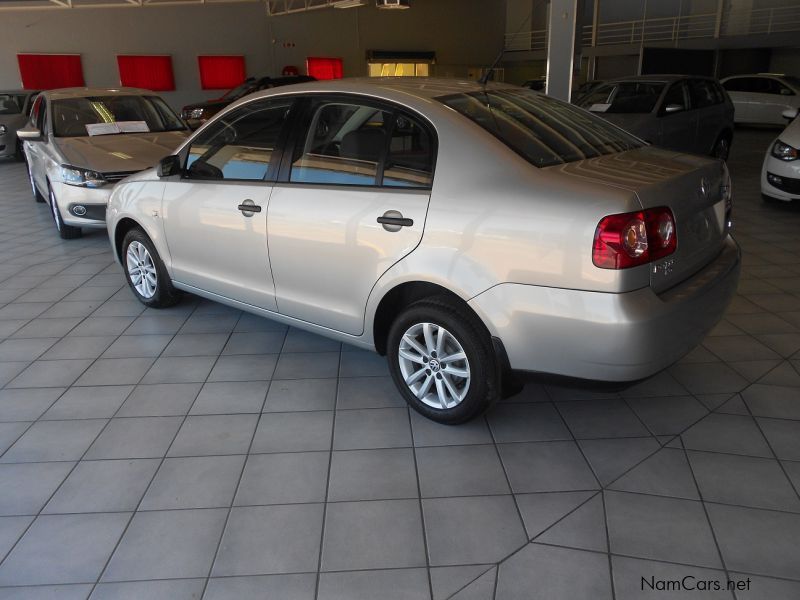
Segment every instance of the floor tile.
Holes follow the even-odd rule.
[[[264,413],[258,424],[251,448],[252,453],[314,451],[330,451],[333,422],[333,411],[310,411],[308,412],[282,413]]]
[[[295,452],[294,453],[253,455],[248,458],[235,500],[235,505],[258,505],[325,502],[325,497],[329,463],[329,452]]]
[[[113,581],[205,577],[209,571],[225,521],[226,509],[193,510],[142,512],[135,514],[103,574],[102,581]]]
[[[682,436],[685,447],[689,449],[768,457],[772,455],[763,436],[757,426],[754,419],[748,416],[720,414],[711,414],[685,432]]]
[[[538,403],[536,404],[500,404],[494,407],[487,415],[487,420],[497,442],[550,441],[572,439],[571,435],[558,412],[551,403]]]
[[[167,357],[157,358],[141,382],[146,384],[159,383],[175,383],[204,382],[208,376],[216,361],[216,357],[204,356],[197,357]]]
[[[227,577],[210,579],[203,600],[240,600],[246,598],[267,598],[301,600],[315,600],[316,574],[293,574],[291,575],[276,575]]]
[[[244,463],[245,456],[207,456],[195,457],[168,458],[164,460],[141,503],[140,510],[153,510],[213,508],[230,506]]]
[[[336,377],[339,369],[339,352],[314,352],[310,353],[289,353],[281,354],[274,372],[273,379],[292,379],[325,378]]]
[[[0,495],[0,515],[36,515],[42,508],[67,476],[75,464],[70,462],[52,462],[50,463],[13,464],[0,465],[0,481],[4,482],[3,491]]]
[[[16,462],[73,461],[80,459],[107,423],[107,419],[94,419],[90,420],[66,421],[41,421],[33,424],[5,453],[0,460],[7,463]]]
[[[399,569],[382,571],[356,572],[324,573],[320,575],[319,592],[318,596],[319,600],[371,600],[378,597],[384,600],[430,600],[430,593],[427,573],[425,569]]]
[[[509,494],[510,490],[506,476],[494,445],[473,445],[469,446],[451,446],[420,448],[416,450],[417,464],[422,497],[435,497],[481,495]]]
[[[603,485],[607,485],[660,449],[660,444],[652,437],[644,438],[624,438],[612,439],[580,440],[578,444],[586,459],[593,470],[597,478]]]
[[[173,384],[144,384],[136,386],[119,411],[116,416],[123,417],[169,416],[186,415],[191,407],[201,388],[201,383],[175,383]]]
[[[95,361],[77,381],[75,385],[82,386],[111,385],[129,385],[138,384],[153,363],[153,358],[121,358],[119,359],[100,359]]]
[[[388,408],[386,409],[374,409],[339,411],[336,418],[334,440],[334,450],[402,447],[411,446],[411,433],[407,408]]]
[[[708,410],[698,400],[691,396],[675,396],[669,397],[634,398],[628,399],[628,403],[651,433],[655,435],[670,435],[680,433],[708,414]]]
[[[197,356],[216,356],[220,354],[228,339],[229,335],[228,333],[209,334],[179,334],[175,336],[164,350],[162,356],[186,357]]]
[[[164,456],[177,431],[181,424],[181,417],[144,417],[140,418],[124,418],[112,419],[106,428],[93,444],[86,455],[86,459],[156,458]]]
[[[267,391],[270,386],[269,382],[254,381],[246,382],[212,382],[204,384],[191,409],[191,414],[255,413],[260,413],[264,403]]]
[[[540,442],[536,443],[502,444],[498,446],[502,460],[509,478],[513,493],[591,490],[599,488],[597,480],[574,442]]]
[[[341,346],[339,342],[308,332],[293,328],[290,328],[286,334],[282,349],[283,352],[289,353],[332,352],[338,352]]]
[[[244,414],[237,415],[197,415],[187,417],[169,451],[169,456],[185,456],[243,454],[247,453],[258,421],[258,415]]]
[[[328,571],[415,567],[424,567],[426,563],[422,524],[419,501],[415,500],[389,500],[333,503],[327,504],[321,570]]]
[[[0,517],[0,562],[21,537],[35,517],[31,516],[8,516],[6,517]]]
[[[692,596],[712,599],[731,600],[731,592],[723,588],[728,583],[725,571],[707,569],[625,557],[613,556],[612,559],[615,593],[617,600],[654,600],[666,596],[691,598]],[[723,589],[718,591],[705,589],[703,587],[707,581],[718,582]]]
[[[246,507],[233,507],[212,572],[212,576],[251,575],[308,572],[315,572],[318,565],[324,508],[322,504],[299,504],[295,505]]]
[[[91,386],[89,387],[72,387],[63,394],[42,417],[46,420],[112,418],[133,389],[133,386]]]
[[[341,362],[339,373],[341,377],[383,376],[389,375],[389,371],[386,358],[375,353],[362,350],[342,352]]]
[[[114,514],[48,515],[37,518],[0,567],[0,585],[62,584],[67,583],[91,583],[95,582],[120,537],[129,518],[127,512]]]
[[[159,356],[171,339],[172,335],[124,335],[117,338],[104,352],[102,358],[132,358],[155,357]]]
[[[32,363],[8,384],[8,388],[53,387],[70,386],[91,364],[92,360],[74,359],[64,360],[41,360]]]
[[[264,411],[269,412],[314,411],[333,410],[336,404],[337,391],[336,379],[275,380],[270,384]]]
[[[485,419],[480,417],[456,427],[437,423],[423,416],[412,409],[410,412],[414,445],[419,447],[432,446],[486,444],[494,443]]]
[[[33,421],[43,414],[60,396],[64,392],[64,388],[27,388],[25,389],[12,389],[0,390],[0,421],[4,422],[23,421]]]
[[[271,354],[281,352],[285,337],[285,332],[281,331],[268,331],[264,332],[235,332],[231,334],[222,352],[223,355]]]
[[[414,498],[418,497],[417,474],[415,467],[413,450],[406,448],[386,449],[335,451],[332,456],[328,494],[328,501],[367,500]]]
[[[204,579],[186,579],[182,580],[140,581],[135,582],[103,583],[98,584],[91,596],[91,600],[196,600],[200,598],[205,584]]]
[[[399,407],[406,407],[406,402],[390,377],[355,377],[340,379],[338,389],[337,409],[357,409]]]
[[[249,355],[220,356],[208,378],[208,381],[269,381],[273,376],[278,355],[274,354],[255,354]]]
[[[576,439],[608,438],[619,437],[639,437],[649,435],[648,431],[625,402],[618,400],[599,400],[587,402],[567,402],[558,404],[558,409]]]
[[[431,566],[494,563],[506,557],[525,544],[527,538],[512,496],[487,496],[483,497],[426,499],[422,501],[430,562]]]

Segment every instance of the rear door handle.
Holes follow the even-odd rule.
[[[244,216],[248,217],[252,217],[254,213],[261,213],[262,207],[255,204],[253,200],[246,199],[237,207],[239,211],[241,211]]]
[[[414,222],[412,219],[403,217],[401,212],[394,210],[387,211],[381,216],[377,218],[377,222],[382,225],[385,230],[392,232],[397,232],[403,227],[409,227],[413,226]]]

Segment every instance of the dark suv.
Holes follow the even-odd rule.
[[[255,78],[251,77],[241,84],[225,93],[221,98],[184,106],[181,112],[181,116],[189,125],[192,129],[196,129],[210,118],[227,106],[240,98],[252,93],[266,89],[281,86],[317,80],[310,76],[293,76],[287,77],[273,78],[269,77]]]
[[[598,115],[654,145],[678,151],[710,155],[727,160],[733,136],[734,107],[726,92],[716,80],[705,77],[678,75],[648,75],[606,81],[576,102],[580,106]]]

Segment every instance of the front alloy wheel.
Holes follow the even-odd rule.
[[[126,255],[126,264],[132,287],[145,299],[150,299],[155,295],[157,287],[157,273],[152,258],[147,249],[143,244],[137,241],[134,241],[129,244]]]
[[[433,323],[420,323],[411,326],[402,336],[398,353],[399,368],[410,391],[423,403],[435,409],[452,409],[462,402],[469,391],[471,378],[469,362],[462,346],[452,333],[443,327]]]
[[[499,398],[501,379],[497,361],[488,331],[468,307],[449,297],[435,297],[416,302],[401,312],[390,328],[387,339],[387,350],[390,372],[397,387],[410,406],[423,415],[439,423],[452,424],[465,422],[484,412]]]

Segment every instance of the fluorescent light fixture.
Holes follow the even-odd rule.
[[[376,0],[376,4],[377,8],[382,9],[400,10],[404,10],[410,8],[410,0]]]
[[[331,5],[335,8],[342,8],[340,9],[360,7],[364,5],[364,0],[338,0]]]

